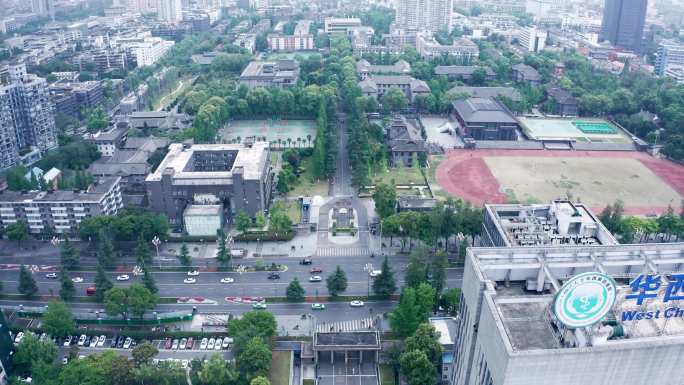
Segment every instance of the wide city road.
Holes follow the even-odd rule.
[[[291,258],[280,258],[266,259],[266,264],[276,263],[285,265],[287,270],[280,273],[280,279],[270,280],[267,271],[238,273],[232,272],[201,272],[196,278],[197,282],[193,284],[186,284],[182,281],[188,276],[183,272],[152,272],[153,276],[159,289],[159,294],[164,297],[190,297],[199,296],[222,302],[229,296],[267,296],[284,297],[287,285],[296,277],[300,281],[308,296],[327,295],[325,279],[339,264],[346,273],[348,280],[348,287],[344,294],[349,295],[367,295],[372,289],[372,281],[366,269],[366,264],[372,264],[374,269],[379,269],[382,261],[380,258],[359,257],[329,258],[314,258],[312,265],[299,265],[299,259]],[[44,272],[32,273],[38,284],[40,295],[59,294],[60,284],[58,279],[47,278]],[[9,294],[17,294],[19,271],[15,270],[0,271],[0,279],[3,283],[3,292]],[[83,278],[83,283],[75,283],[77,295],[85,295],[86,288],[94,285],[95,271],[76,271],[69,272],[69,276]],[[408,262],[408,256],[394,256],[390,258],[398,286],[402,287],[405,267]],[[447,270],[447,287],[460,287],[462,280],[462,268]],[[141,282],[141,277],[128,273],[130,281],[118,282],[114,279],[120,272],[111,272],[107,274],[116,286],[125,287],[136,282]],[[232,277],[235,282],[228,284],[220,283],[221,278]],[[309,282],[311,275],[320,275],[322,282]],[[322,268],[322,273],[310,274],[311,267]],[[239,261],[244,265],[253,266],[254,260]]]

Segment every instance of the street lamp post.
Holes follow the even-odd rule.
[[[159,266],[160,270],[162,269],[160,256],[159,255],[159,246],[161,243],[160,237],[156,236],[151,241],[154,246],[155,246],[156,252],[156,256],[159,262]]]

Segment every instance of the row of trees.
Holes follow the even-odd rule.
[[[454,236],[469,237],[474,245],[475,238],[480,234],[482,225],[482,209],[473,206],[467,202],[450,198],[445,203],[440,203],[429,212],[421,212],[407,211],[396,213],[397,199],[395,189],[391,186],[384,184],[378,184],[373,195],[377,212],[381,219],[383,237],[390,237],[390,244],[393,237],[401,238],[403,251],[408,242],[409,251],[413,245],[412,240],[418,240],[425,244],[436,248],[441,246],[447,249],[449,239]]]
[[[610,204],[600,213],[599,218],[606,228],[618,237],[621,243],[639,243],[648,242],[654,240],[664,242],[679,241],[684,235],[684,209],[677,215],[671,207],[663,214],[655,218],[644,218],[624,215],[624,205],[620,200],[612,204]]]

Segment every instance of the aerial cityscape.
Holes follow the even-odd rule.
[[[682,383],[684,346],[684,33],[684,0],[0,0],[0,385],[584,385]]]

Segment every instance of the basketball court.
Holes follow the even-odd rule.
[[[316,132],[315,121],[311,120],[236,120],[230,122],[220,130],[220,134],[223,141],[228,143],[241,141],[248,137],[255,136],[261,138],[265,137],[267,141],[271,142],[272,148],[283,148],[292,147],[301,148],[312,147],[315,140]]]

